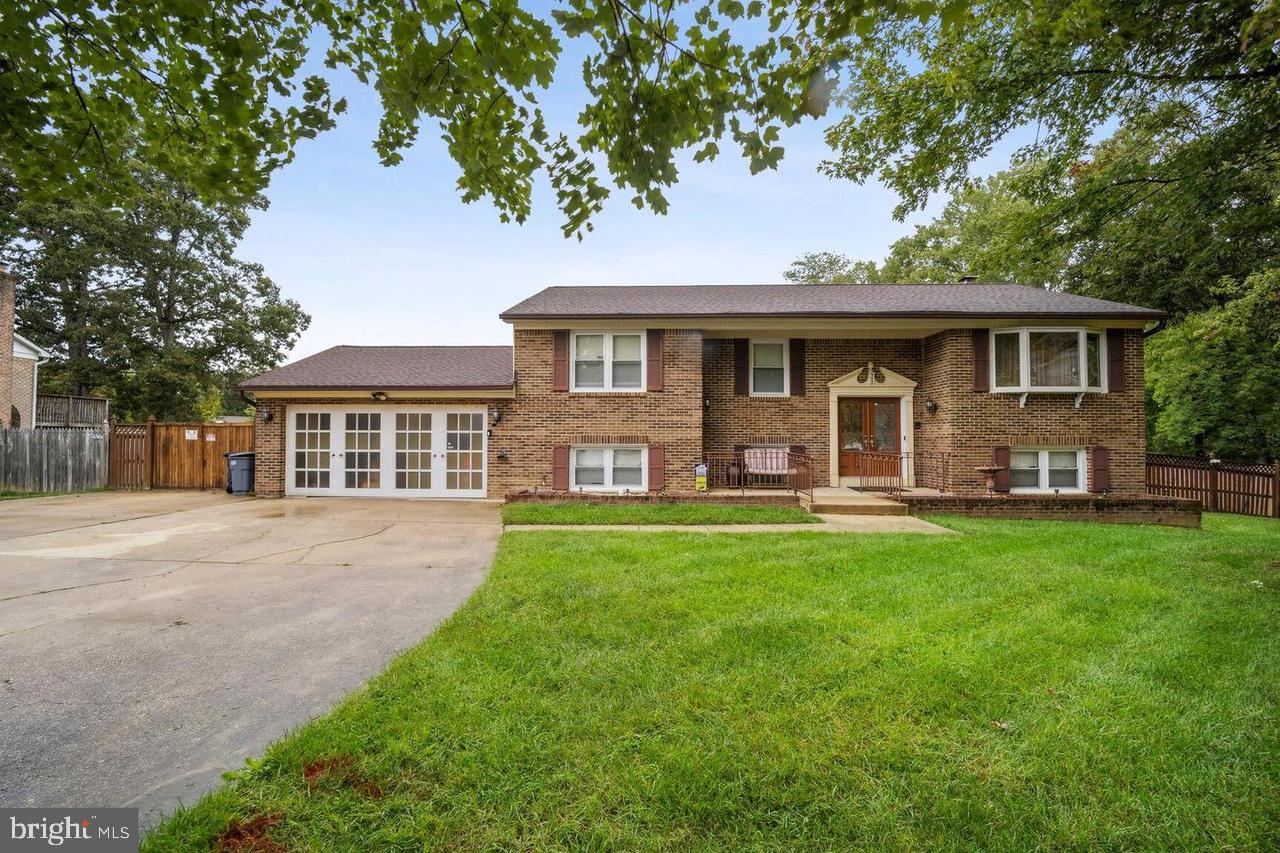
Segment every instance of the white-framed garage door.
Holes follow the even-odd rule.
[[[486,411],[485,407],[369,406],[287,406],[286,495],[329,495],[387,497],[486,497]]]

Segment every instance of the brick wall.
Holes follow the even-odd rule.
[[[17,416],[16,422],[10,425],[30,428],[34,427],[33,397],[37,368],[36,360],[27,358],[13,358],[12,363],[12,410],[16,410]]]
[[[677,493],[693,491],[693,467],[702,455],[702,336],[698,331],[667,330],[663,337],[663,391],[636,393],[577,393],[552,391],[552,330],[515,330],[514,335],[516,398],[496,402],[503,419],[494,427],[489,456],[489,494],[498,496],[536,487],[550,487],[552,480],[552,448],[558,444],[615,443],[637,444],[662,443],[665,455],[665,484],[649,482],[651,492],[662,488]]]
[[[474,409],[485,405],[489,411],[485,421],[490,421],[495,407],[494,402],[481,399],[441,398],[400,399],[377,401],[366,396],[353,398],[313,398],[261,399],[256,402],[256,416],[254,428],[255,472],[255,492],[258,497],[283,497],[287,468],[285,456],[287,446],[286,437],[287,423],[286,406],[313,406],[319,408],[356,405],[368,411],[403,406],[456,406]],[[263,413],[270,413],[271,421],[263,421]],[[493,455],[491,449],[488,458],[491,473]],[[489,480],[490,494],[494,494],[492,480]]]
[[[902,498],[911,515],[958,515],[976,517],[1040,520],[1092,521],[1109,523],[1152,524],[1197,528],[1201,526],[1201,507],[1199,503],[1175,498],[1153,497],[1134,498],[1079,495],[1046,496],[1040,495],[958,496],[925,497],[908,495]]]
[[[814,486],[829,486],[830,404],[828,384],[870,361],[919,383],[923,374],[921,341],[913,340],[807,339],[804,396],[774,397],[755,397],[734,394],[734,361],[732,339],[706,339],[703,348],[703,386],[710,405],[704,415],[703,449],[708,452],[729,451],[741,444],[800,444],[813,456]],[[914,419],[919,424],[923,416],[923,397],[916,395]],[[917,435],[916,449],[923,449]]]
[[[806,393],[802,396],[759,398],[734,395],[733,344],[729,339],[706,339],[703,354],[703,384],[710,406],[704,414],[703,448],[707,451],[727,451],[740,444],[803,444],[814,458],[814,485],[829,486],[830,410],[827,384],[870,361],[919,383],[914,395],[914,448],[918,456],[916,471],[919,486],[933,486],[937,467],[933,452],[947,452],[950,490],[960,494],[982,494],[986,484],[975,468],[992,464],[994,446],[1005,445],[1052,446],[1106,446],[1111,454],[1112,495],[1139,496],[1145,493],[1145,420],[1141,331],[1125,331],[1126,391],[1085,395],[1078,410],[1072,394],[1028,395],[1026,407],[1020,409],[1018,395],[973,392],[973,338],[969,329],[942,332],[921,340],[887,340],[809,339],[806,344]],[[938,406],[934,413],[927,412],[924,403],[931,398]]]
[[[925,380],[917,390],[917,397],[930,396],[939,404],[936,414],[926,416],[917,440],[917,450],[926,447],[949,452],[952,489],[959,494],[985,493],[985,481],[975,468],[992,464],[995,445],[1053,446],[1106,446],[1110,452],[1112,494],[1131,497],[1145,495],[1145,408],[1143,384],[1143,340],[1139,329],[1124,331],[1126,391],[1103,394],[1085,394],[1077,410],[1073,394],[1028,394],[1025,408],[1020,408],[1018,394],[995,394],[973,391],[973,338],[970,330],[949,330],[924,340]]]

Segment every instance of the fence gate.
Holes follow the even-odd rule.
[[[226,487],[226,468],[225,453],[247,451],[253,448],[253,424],[175,423],[150,421],[141,425],[114,425],[111,437],[111,487],[125,489],[180,488],[195,489],[221,489]]]

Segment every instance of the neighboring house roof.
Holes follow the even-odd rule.
[[[510,389],[514,382],[513,351],[511,346],[354,346],[344,345],[331,348],[247,380],[237,387],[246,391],[347,389],[424,390],[448,389],[453,390]]]
[[[1156,320],[1166,316],[1163,311],[1022,285],[1002,283],[833,285],[562,286],[549,287],[501,313],[503,320],[610,319],[649,317],[772,317],[776,316],[933,318],[955,317],[1147,319]]]
[[[32,359],[47,359],[52,357],[52,353],[35,344],[29,340],[15,333],[13,336],[14,341],[13,346],[13,357]]]

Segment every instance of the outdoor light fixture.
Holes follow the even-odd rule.
[[[264,410],[262,413],[262,422],[267,423],[273,421],[273,413],[269,410]]]
[[[709,397],[704,397],[703,401],[703,405],[704,411],[709,411],[711,406],[711,402]]]
[[[376,391],[371,394],[372,399],[379,401],[383,401],[387,400],[387,396],[386,392],[380,391]]]
[[[931,414],[935,413],[938,409],[938,405],[931,397],[927,397],[924,403],[925,410]]]
[[[493,413],[492,420],[492,424],[496,425],[501,422],[502,418],[502,412],[496,408]]]

